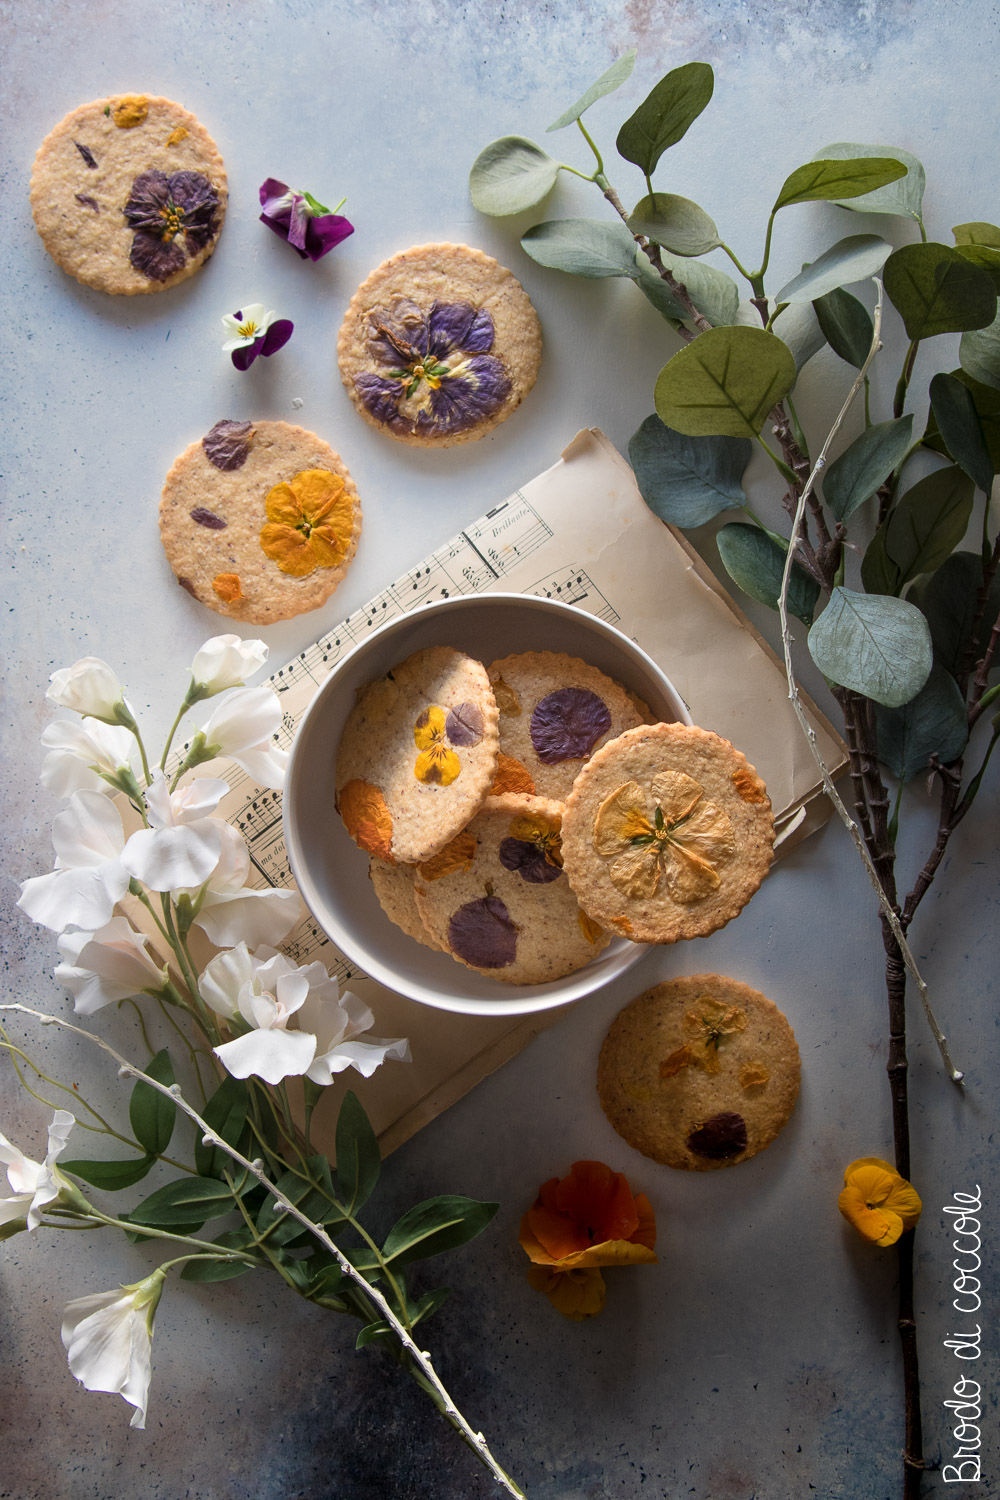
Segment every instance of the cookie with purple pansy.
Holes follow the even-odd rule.
[[[212,254],[224,221],[228,192],[225,168],[217,146],[193,114],[163,97],[128,93],[84,104],[64,118],[43,141],[35,159],[30,188],[32,215],[46,249],[59,266],[77,280],[110,294],[133,295],[166,290],[191,276]]]
[[[410,248],[379,265],[360,286],[348,306],[338,338],[338,358],[342,379],[354,405],[369,423],[397,440],[423,447],[444,447],[482,437],[515,411],[535,382],[541,354],[541,328],[530,300],[512,273],[481,251],[463,245],[433,244]]]

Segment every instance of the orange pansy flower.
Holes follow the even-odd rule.
[[[267,524],[261,529],[260,542],[265,553],[285,573],[298,577],[308,576],[318,568],[332,568],[342,563],[347,553],[353,531],[353,505],[342,478],[328,470],[310,469],[298,473],[288,482],[282,482],[272,488],[266,499]]]
[[[904,1231],[914,1229],[922,1210],[922,1201],[913,1186],[897,1172],[890,1163],[878,1158],[863,1158],[853,1161],[845,1170],[844,1179],[845,1185],[838,1198],[838,1205],[842,1214],[865,1239],[885,1247],[894,1244]]]

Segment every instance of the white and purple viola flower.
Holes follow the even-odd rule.
[[[353,377],[359,399],[373,419],[399,434],[432,436],[460,432],[495,414],[510,394],[511,383],[502,360],[492,352],[496,330],[490,312],[463,302],[444,303],[435,301],[427,313],[409,298],[397,298],[388,306],[376,308],[370,315],[367,349],[374,367]]]
[[[293,248],[300,257],[315,262],[354,232],[354,226],[337,210],[330,210],[307,192],[290,189],[288,185],[276,179],[267,178],[258,190],[262,209],[260,220]]]
[[[267,310],[264,305],[255,302],[222,317],[223,326],[229,336],[223,345],[223,351],[230,354],[234,366],[241,371],[247,370],[258,356],[268,357],[282,348],[291,337],[294,326],[290,319],[277,319],[274,310]]]

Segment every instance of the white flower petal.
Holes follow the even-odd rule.
[[[245,679],[261,668],[267,660],[269,649],[263,641],[254,639],[244,640],[234,634],[224,634],[207,640],[196,654],[191,669],[192,681],[202,689],[203,696],[209,696],[243,684]],[[244,341],[239,339],[234,342],[233,348]]]
[[[128,889],[128,875],[119,863],[100,868],[84,869],[58,869],[47,875],[30,878],[22,884],[18,905],[34,921],[57,933],[71,926],[90,930],[101,927],[111,919],[115,906]]]
[[[308,1071],[317,1046],[315,1037],[307,1033],[276,1028],[264,1030],[255,1030],[213,1049],[232,1076],[243,1079],[256,1075],[274,1086],[287,1076],[300,1076]]]
[[[153,1322],[164,1275],[161,1268],[139,1284],[74,1300],[65,1307],[61,1333],[71,1372],[89,1390],[119,1394],[136,1408],[130,1426],[144,1428],[151,1372],[151,1342]]]
[[[193,824],[154,829],[142,829],[131,836],[122,855],[122,864],[129,873],[152,890],[162,892],[188,887],[198,887],[206,881],[220,858],[222,842],[217,820],[205,818]]]
[[[353,1067],[365,1077],[369,1078],[384,1061],[392,1059],[406,1061],[412,1056],[408,1039],[382,1039],[366,1036],[345,1041],[317,1056],[307,1071],[307,1076],[317,1084],[328,1085],[332,1080],[333,1076],[349,1067]]]
[[[230,757],[261,785],[277,789],[283,785],[287,753],[277,749],[273,738],[281,724],[281,707],[276,695],[269,686],[260,686],[255,688],[238,688],[221,700],[203,728],[206,746],[217,755]]]
[[[109,797],[115,790],[99,776],[102,771],[114,775],[121,767],[129,767],[135,740],[128,730],[93,719],[80,720],[58,720],[46,726],[41,737],[42,744],[49,752],[44,758],[40,775],[41,785],[58,796],[68,796],[80,790],[88,790]]]
[[[69,962],[57,966],[54,977],[73,993],[75,1009],[80,1013],[89,1014],[105,1005],[127,999],[146,990],[158,990],[165,984],[166,975],[147,950],[147,938],[134,929],[124,917],[117,916],[96,932],[65,934],[59,940],[60,951]]]
[[[259,890],[244,888],[231,893],[214,891],[210,888],[203,901],[195,921],[216,947],[230,947],[242,939],[255,948],[263,943],[272,946],[282,941],[304,915],[305,907],[297,892],[270,888]]]
[[[255,966],[245,941],[240,941],[228,951],[216,955],[204,969],[199,979],[199,990],[206,1003],[217,1013],[230,1020],[239,1015],[239,996],[244,986],[252,982]]]
[[[119,811],[106,796],[92,791],[82,791],[73,795],[66,806],[53,820],[52,839],[58,866],[68,867],[99,866],[115,860],[120,856],[125,839]]]
[[[60,669],[50,675],[50,685],[45,697],[60,706],[113,723],[117,722],[116,706],[124,701],[122,685],[111,667],[99,657],[84,657],[68,668]]]

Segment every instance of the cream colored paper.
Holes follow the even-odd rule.
[[[656,519],[641,500],[631,469],[601,432],[585,429],[574,438],[554,465],[455,536],[271,677],[283,707],[283,740],[289,746],[298,722],[319,685],[342,657],[381,623],[430,600],[497,589],[553,597],[598,615],[632,637],[664,669],[687,704],[695,723],[729,738],[759,770],[767,785],[785,848],[828,816],[816,769],[789,701],[783,667],[683,538]],[[306,920],[282,947],[298,963],[319,959],[372,1006],[376,1035],[410,1037],[414,1062],[386,1064],[368,1081],[351,1071],[328,1090],[315,1115],[313,1140],[327,1146],[342,1092],[354,1087],[371,1117],[384,1151],[392,1150],[563,1014],[561,1010],[500,1020],[438,1012],[394,994],[354,970],[312,920]],[[234,765],[223,771],[232,789],[218,808],[246,837],[259,884],[292,885],[281,829],[281,794],[260,789]],[[821,755],[834,772],[844,765],[844,749],[828,723],[810,706]]]

